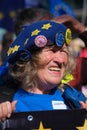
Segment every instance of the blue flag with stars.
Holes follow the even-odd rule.
[[[49,9],[52,14],[56,17],[56,16],[60,16],[64,14],[68,14],[74,17],[76,17],[76,16],[72,7],[63,0],[49,0]]]

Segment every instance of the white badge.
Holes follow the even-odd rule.
[[[53,110],[54,109],[67,109],[67,107],[64,103],[63,101],[52,101]]]

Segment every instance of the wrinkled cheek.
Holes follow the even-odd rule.
[[[44,56],[44,58],[42,60],[43,64],[47,64],[48,63],[52,60],[52,56]]]

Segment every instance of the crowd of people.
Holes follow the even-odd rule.
[[[0,84],[7,87],[8,85],[7,83],[10,78],[11,80],[9,84],[11,87],[16,86],[17,88],[11,100],[12,101],[7,101],[0,103],[0,120],[4,120],[6,117],[10,117],[12,112],[36,111],[43,110],[68,109],[72,109],[63,97],[61,92],[60,89],[64,88],[65,90],[66,84],[67,84],[83,92],[80,87],[86,85],[86,79],[84,85],[82,82],[83,77],[85,77],[85,71],[83,75],[82,74],[82,64],[85,63],[81,61],[83,57],[80,56],[82,52],[87,46],[87,31],[85,26],[76,19],[71,16],[67,15],[64,15],[57,17],[54,18],[52,14],[45,10],[40,8],[29,8],[22,10],[19,14],[16,20],[14,25],[16,38],[15,39],[11,39],[9,47],[7,53],[6,59],[4,62],[8,70],[7,72],[6,70],[5,76],[7,76],[6,81],[2,84]],[[72,34],[77,34],[76,36],[80,38],[79,44],[77,48],[72,47],[74,42],[73,42],[72,38],[73,38]],[[81,108],[85,108],[87,111],[87,101],[83,102],[84,101],[80,101]],[[71,77],[67,77],[67,73],[72,75],[73,79],[69,79]],[[77,66],[81,64],[80,69],[81,71],[78,72],[79,67]],[[80,47],[80,40],[83,44],[84,45]],[[2,67],[1,69],[2,73],[0,74],[3,74]],[[62,80],[66,82],[63,84]],[[68,82],[67,81],[66,77],[68,78]],[[78,80],[79,83],[77,83],[77,78]],[[86,96],[85,92],[84,95]]]

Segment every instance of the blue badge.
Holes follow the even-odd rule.
[[[58,47],[62,47],[63,46],[65,42],[65,38],[63,33],[61,32],[59,33],[57,33],[56,36],[56,44]]]

